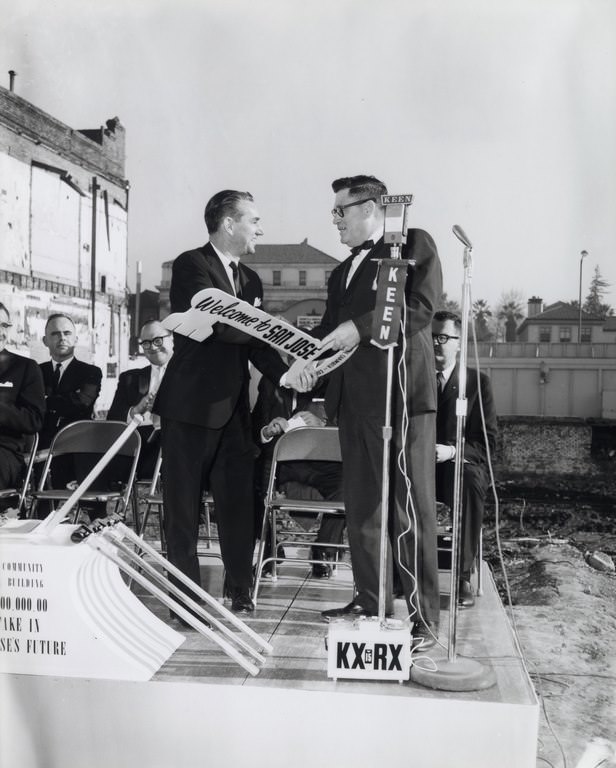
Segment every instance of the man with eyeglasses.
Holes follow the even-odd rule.
[[[356,350],[349,360],[331,374],[326,394],[326,407],[329,418],[338,420],[344,469],[344,494],[350,550],[357,595],[347,606],[322,612],[325,619],[376,615],[378,611],[383,443],[382,430],[385,418],[387,379],[387,353],[371,344],[378,267],[375,259],[390,257],[390,249],[384,242],[384,210],[380,201],[387,187],[373,176],[355,176],[335,180],[332,185],[335,196],[332,217],[342,243],[351,248],[351,255],[333,271],[329,281],[326,311],[316,334],[336,350]],[[411,633],[426,646],[434,644],[438,635],[439,613],[434,467],[436,392],[430,324],[442,291],[441,268],[434,241],[424,230],[409,229],[401,257],[410,261],[406,282],[406,326],[395,353],[398,360],[405,354],[404,364],[394,369],[406,371],[406,391],[401,394],[396,373],[393,394],[390,522],[391,538],[388,554],[386,613],[393,611],[392,580],[392,551],[400,577],[409,612],[414,624]],[[412,507],[407,506],[408,484],[398,465],[403,459],[410,479]],[[408,413],[408,430],[403,429],[403,415]]]
[[[12,325],[8,309],[0,302],[0,490],[16,488],[21,483],[24,470],[23,453],[26,447],[25,436],[37,433],[42,425],[45,405],[42,375],[36,362],[6,349]],[[0,501],[0,512],[15,499],[11,498],[4,502]]]
[[[141,329],[139,343],[145,357],[149,364],[144,367],[130,369],[120,374],[115,394],[107,416],[108,420],[130,421],[135,414],[140,414],[144,420],[138,428],[141,438],[141,448],[137,471],[138,478],[151,478],[153,473],[160,445],[160,418],[152,412],[152,407],[169,361],[173,353],[173,335],[157,320],[148,320]]]
[[[489,478],[487,466],[487,452],[483,425],[485,420],[485,433],[491,453],[495,449],[497,429],[496,413],[490,379],[473,368],[467,368],[466,391],[467,411],[465,420],[461,512],[461,524],[462,528],[460,562],[459,603],[460,607],[471,607],[475,601],[471,580],[471,573],[478,553],[485,498],[489,487]],[[461,320],[456,314],[446,311],[440,311],[435,314],[432,324],[432,333],[435,355],[438,395],[436,447],[436,499],[453,509],[457,425],[456,406],[459,395],[459,360]]]

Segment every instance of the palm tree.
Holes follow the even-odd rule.
[[[516,341],[516,332],[518,321],[524,318],[523,305],[520,297],[517,292],[513,291],[502,296],[497,314],[499,320],[504,321],[505,331],[505,341],[508,342]]]
[[[472,306],[472,315],[474,319],[476,336],[478,341],[485,341],[490,340],[493,335],[488,326],[488,319],[492,317],[492,313],[486,300],[482,299],[477,299]]]

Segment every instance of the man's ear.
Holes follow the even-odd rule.
[[[43,339],[43,343],[48,349],[49,347],[49,345],[47,340],[46,335],[44,335],[42,341]]]

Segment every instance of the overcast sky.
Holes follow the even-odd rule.
[[[268,243],[297,243],[304,239],[338,259],[347,255],[330,220],[332,178],[370,172],[388,183],[390,193],[414,193],[410,224],[428,230],[438,243],[448,296],[459,299],[462,279],[462,247],[451,233],[452,224],[460,224],[474,243],[473,296],[495,304],[504,291],[518,290],[524,300],[536,294],[548,302],[578,298],[580,250],[590,252],[584,264],[584,296],[595,265],[612,285],[606,298],[616,309],[616,2],[609,0],[218,0],[0,0],[0,82],[8,88],[8,69],[17,70],[16,93],[74,128],[95,128],[117,114],[127,131],[127,176],[131,183],[129,245],[132,286],[137,258],[144,263],[143,288],[159,284],[161,263],[208,239],[201,214],[208,198],[223,187],[246,189],[254,193]]]

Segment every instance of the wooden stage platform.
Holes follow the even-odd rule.
[[[307,566],[283,565],[278,581],[263,581],[256,613],[247,623],[273,644],[274,652],[256,678],[247,674],[195,630],[185,632],[186,640],[149,683],[19,675],[0,675],[2,716],[0,765],[10,768],[194,768],[277,767],[294,768],[334,766],[341,768],[535,768],[539,710],[536,696],[512,637],[511,630],[488,569],[484,565],[484,594],[472,609],[459,612],[457,653],[478,660],[492,669],[497,683],[489,689],[467,693],[447,693],[408,683],[327,679],[326,625],[320,618],[320,611],[350,601],[352,594],[350,570],[342,566],[331,580],[312,580]],[[221,594],[222,567],[218,558],[202,558],[203,587],[216,596]],[[448,574],[442,574],[441,642],[446,646]],[[168,611],[147,596],[143,601],[162,619]],[[437,648],[426,653],[438,664],[446,659],[446,650]],[[404,618],[405,602],[396,600],[396,617]]]

